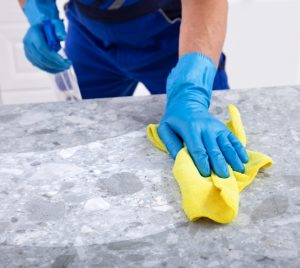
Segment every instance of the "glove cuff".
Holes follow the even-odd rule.
[[[176,66],[172,70],[167,80],[167,92],[168,100],[170,97],[174,98],[178,93],[186,95],[188,91],[192,90],[193,94],[197,93],[201,93],[203,97],[203,101],[201,101],[206,107],[208,110],[212,93],[212,89],[217,69],[215,64],[209,57],[204,55],[200,53],[188,53],[181,57]]]
[[[56,0],[46,0],[42,1],[34,0],[27,0],[24,5],[23,7],[23,11],[27,18],[31,26],[32,25],[39,24],[46,20],[50,20],[55,19],[59,20],[59,13],[56,4]]]

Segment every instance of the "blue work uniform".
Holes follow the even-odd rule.
[[[69,22],[65,49],[68,57],[72,62],[76,73],[83,98],[97,98],[123,96],[129,96],[133,94],[138,82],[142,82],[152,94],[166,93],[166,80],[171,70],[176,64],[178,60],[179,33],[181,20],[180,0],[161,1],[157,0],[160,4],[166,4],[166,8],[153,6],[154,0],[150,1],[136,0],[71,0],[66,7],[66,12]],[[225,69],[225,56],[222,54],[213,89],[229,89]]]

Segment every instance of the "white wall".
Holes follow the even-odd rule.
[[[225,47],[225,51],[228,55],[228,70],[231,86],[237,88],[295,84],[300,82],[300,0],[244,0],[236,1],[230,5],[228,31]]]
[[[228,58],[228,71],[230,79],[230,83],[233,88],[243,88],[292,84],[300,83],[300,0],[231,0],[229,18],[228,33],[224,50]],[[56,100],[48,75],[32,67],[27,61],[23,53],[22,38],[28,26],[16,0],[0,0],[0,91],[1,95],[0,102],[9,103],[43,102]],[[58,4],[61,9],[65,0],[58,0]],[[139,90],[138,94],[144,94],[145,90]]]
[[[48,75],[31,66],[27,61],[24,55],[22,41],[23,36],[28,27],[27,22],[16,0],[1,0],[0,3],[0,86],[1,98],[3,103],[13,103],[34,102],[51,101],[55,100],[55,96],[49,85],[50,85]]]

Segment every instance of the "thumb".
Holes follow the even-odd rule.
[[[158,129],[158,133],[162,141],[168,150],[168,151],[174,160],[175,159],[179,151],[182,149],[183,145],[181,141],[177,135],[173,131],[166,123],[162,123],[159,127]]]
[[[66,34],[65,27],[63,21],[63,20],[54,19],[51,21],[54,27],[55,33],[57,37],[60,41],[64,41],[66,38]]]

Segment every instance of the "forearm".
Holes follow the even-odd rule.
[[[26,0],[18,0],[19,3],[22,8],[24,5]]]
[[[182,0],[182,20],[180,32],[179,53],[179,58],[185,54],[193,52],[198,52],[210,57],[218,66],[219,59],[224,43],[226,32],[227,24],[228,4],[227,0]]]

